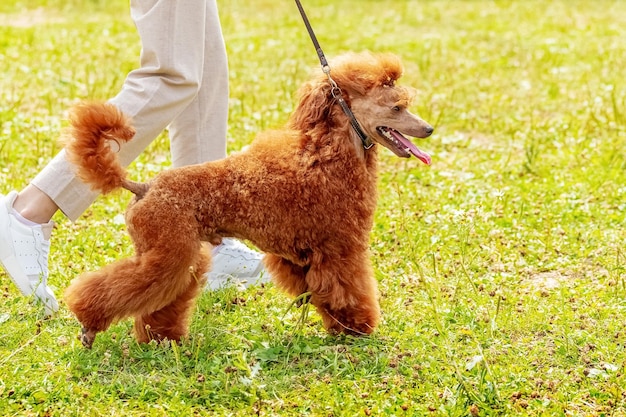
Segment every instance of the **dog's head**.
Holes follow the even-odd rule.
[[[396,85],[396,81],[402,76],[403,69],[400,59],[392,54],[375,54],[367,52],[345,54],[330,62],[331,76],[341,90],[343,96],[366,134],[374,141],[389,149],[398,156],[403,157],[415,156],[426,164],[431,164],[430,156],[415,146],[405,135],[421,138],[429,137],[434,130],[431,126],[408,110],[413,95],[408,88]],[[331,92],[332,88],[326,75],[321,75],[304,85],[300,92],[300,103],[291,120],[291,125],[303,131],[310,131],[326,126],[329,130],[334,125],[346,125],[348,120]]]

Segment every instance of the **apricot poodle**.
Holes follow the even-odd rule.
[[[71,116],[71,126],[65,143],[68,157],[83,180],[104,194],[122,186],[136,194],[126,213],[127,228],[134,243],[135,255],[82,275],[73,281],[65,293],[65,301],[82,325],[81,340],[85,347],[91,347],[98,332],[105,331],[114,321],[133,316],[136,338],[141,342],[166,339],[177,340],[186,335],[195,301],[204,286],[210,259],[201,242],[218,244],[224,236],[248,240],[265,253],[264,263],[276,286],[295,297],[310,291],[310,301],[322,317],[325,328],[331,333],[370,334],[379,322],[380,313],[376,283],[369,258],[368,245],[377,198],[377,145],[366,150],[331,90],[331,84],[324,73],[301,86],[298,105],[284,129],[261,133],[247,149],[218,161],[164,171],[147,184],[129,181],[110,142],[122,143],[132,139],[134,132],[131,121],[111,104],[85,103],[76,107]],[[395,85],[403,70],[400,59],[392,54],[348,53],[331,63],[331,75],[365,133],[374,141],[401,157],[414,156],[428,164],[431,159],[402,135],[424,138],[432,133],[433,127],[407,110],[412,97],[409,89]]]

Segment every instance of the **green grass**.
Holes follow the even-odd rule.
[[[256,415],[365,416],[474,415],[585,416],[626,415],[626,247],[626,79],[626,1],[592,1],[313,0],[304,3],[323,47],[329,57],[348,50],[392,51],[404,58],[406,73],[403,82],[419,91],[412,109],[437,127],[434,136],[420,144],[434,156],[431,168],[382,152],[379,206],[370,245],[380,287],[383,322],[372,337],[327,337],[315,312],[299,326],[300,310],[287,311],[291,300],[270,286],[239,293],[231,289],[202,295],[189,339],[176,346],[138,345],[130,334],[130,321],[123,321],[99,336],[92,351],[84,350],[76,338],[79,326],[64,304],[52,319],[44,319],[41,308],[19,294],[6,275],[0,271],[0,414],[8,416],[77,416]],[[0,4],[0,193],[22,188],[60,148],[56,142],[69,107],[82,98],[109,98],[118,91],[126,73],[136,65],[140,46],[124,1],[7,1]],[[295,89],[317,66],[316,55],[292,2],[228,0],[220,3],[231,68],[230,150],[240,149],[260,130],[281,125],[293,108]],[[59,295],[72,278],[130,253],[129,238],[115,217],[122,212],[130,196],[121,194],[99,199],[75,225],[58,215],[51,258],[51,281]],[[130,167],[133,178],[148,179],[169,166],[168,143],[163,135]]]

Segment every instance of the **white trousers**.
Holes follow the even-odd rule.
[[[218,15],[216,0],[131,0],[131,15],[140,36],[142,45],[139,68],[128,73],[120,93],[109,101],[132,118],[136,132],[135,137],[119,150],[120,161],[127,167],[169,124],[170,146],[173,166],[178,167],[223,158],[226,154],[226,136],[228,112],[228,68],[225,46]],[[74,175],[72,166],[66,159],[63,150],[33,179],[32,184],[47,194],[70,220],[75,221],[99,195],[93,192]]]

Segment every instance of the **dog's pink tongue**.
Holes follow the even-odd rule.
[[[401,143],[407,148],[409,152],[419,159],[421,161],[427,165],[431,165],[431,159],[430,155],[416,147],[413,143],[401,134],[395,130],[391,130],[391,134]]]

